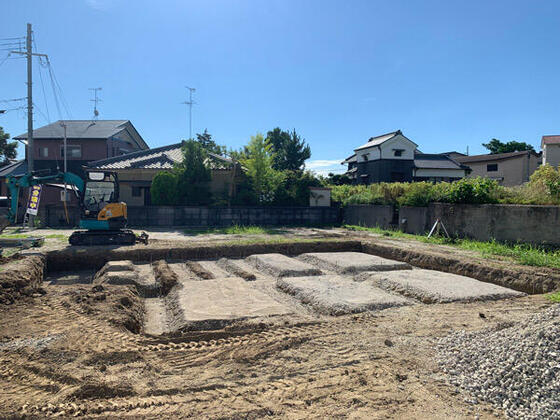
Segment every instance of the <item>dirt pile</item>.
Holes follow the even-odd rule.
[[[43,255],[37,254],[35,255],[30,255],[11,260],[1,266],[0,273],[0,304],[12,304],[18,299],[25,296],[31,296],[36,293],[44,294],[44,290],[40,287],[43,280],[44,269],[45,265],[45,259]]]
[[[153,263],[153,271],[156,279],[160,285],[162,294],[167,294],[178,282],[178,277],[176,273],[171,269],[165,260],[160,260]]]
[[[134,333],[140,333],[143,325],[144,311],[143,303],[135,289],[129,286],[107,285],[96,284],[92,287],[84,286],[70,289],[66,294],[63,305],[68,308],[79,305],[82,313],[89,315],[94,315],[108,320],[111,324],[125,328]]]

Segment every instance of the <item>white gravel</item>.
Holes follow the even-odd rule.
[[[438,361],[445,372],[449,375],[451,383],[469,394],[467,401],[476,404],[480,401],[485,401],[504,411],[507,417],[518,419],[560,419],[560,305],[556,304],[542,312],[535,314],[523,322],[474,333],[460,332],[454,333],[440,340],[438,347]]]

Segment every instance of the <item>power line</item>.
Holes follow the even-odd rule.
[[[49,61],[47,61],[48,65],[48,69],[49,75],[51,82],[51,86],[53,93],[55,103],[58,113],[59,117],[60,116],[62,115],[59,101],[58,96],[56,90],[56,86],[55,84],[51,66],[50,65]]]
[[[62,88],[58,81],[54,72],[54,70],[50,61],[47,56],[47,63],[49,71],[51,78],[54,82],[59,91],[60,95],[60,100],[64,108],[69,119],[72,119],[72,115],[69,110],[67,102],[66,102]]]
[[[38,57],[39,61],[39,68],[38,68],[41,85],[42,93],[43,93],[43,97],[46,109],[47,118],[47,122],[50,123],[51,122],[49,110],[47,97],[46,95],[42,74],[42,67],[44,66],[42,61],[42,57],[40,56]],[[37,52],[37,48],[38,50],[34,37],[33,39],[33,44]]]
[[[18,101],[22,101],[28,99],[25,97],[21,98],[17,98],[11,99],[0,100],[1,103],[5,103]]]

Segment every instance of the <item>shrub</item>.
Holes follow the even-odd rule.
[[[398,204],[402,206],[408,206],[423,207],[429,204],[433,197],[433,184],[426,182],[411,183],[402,196],[398,198]]]
[[[176,173],[166,171],[162,171],[154,176],[150,190],[152,203],[156,205],[173,205],[177,204],[177,184],[178,178]]]

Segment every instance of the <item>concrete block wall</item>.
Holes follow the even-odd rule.
[[[295,225],[308,226],[331,225],[340,223],[341,210],[337,208],[325,207],[247,207],[225,208],[171,206],[128,206],[128,213],[129,227],[138,228],[183,226],[188,227],[219,227],[235,225],[254,225],[287,226]],[[66,226],[64,209],[61,205],[40,207],[39,215],[41,222],[41,226],[57,227]],[[80,214],[78,207],[69,207],[70,226],[77,226]]]
[[[394,207],[389,205],[353,205],[345,207],[344,211],[343,222],[349,225],[356,225],[368,227],[377,227],[386,229],[392,226],[394,215]]]
[[[450,235],[484,241],[495,240],[505,242],[519,242],[543,245],[560,246],[560,206],[495,205],[491,204],[479,205],[433,203],[426,207],[402,207],[398,210],[399,214],[399,228],[406,233],[419,234],[426,234],[438,218],[442,220]],[[389,212],[388,206],[348,206],[344,211],[344,223],[364,226],[388,228],[392,227],[387,223]]]

